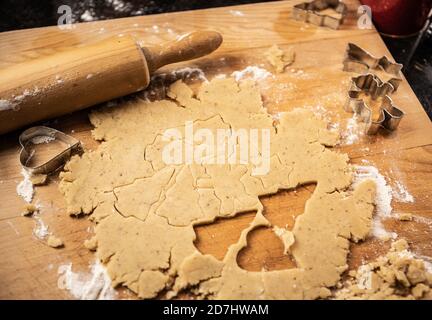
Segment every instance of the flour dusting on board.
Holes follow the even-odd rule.
[[[237,10],[229,10],[229,13],[234,16],[238,17],[242,17],[246,15],[241,11]]]
[[[405,186],[399,181],[397,181],[393,190],[393,196],[397,201],[405,203],[412,203],[414,202],[414,198],[409,192]]]
[[[13,110],[14,108],[14,104],[13,104],[7,100],[1,99],[0,102],[0,111]]]
[[[208,80],[205,75],[205,74],[202,69],[194,67],[186,67],[178,69],[177,69],[169,73],[163,73],[157,74],[152,77],[152,82],[154,82],[158,80],[163,80],[161,81],[169,80],[172,78],[174,80],[180,79],[184,80],[195,79],[193,78],[198,79],[204,82],[208,82]]]
[[[361,132],[362,129],[358,122],[358,117],[359,116],[355,115],[347,121],[346,132],[342,133],[342,137],[343,145],[351,145],[357,142],[359,139]]]
[[[59,266],[58,271],[59,276],[57,284],[60,289],[69,291],[72,296],[81,300],[113,300],[116,296],[116,292],[112,286],[111,281],[105,268],[98,260],[90,266],[90,273],[78,272],[72,272],[72,263],[70,263]]]
[[[2,99],[0,99],[0,111],[4,111],[9,110],[17,111],[20,109],[19,105],[27,98],[25,97],[34,96],[40,93],[42,91],[36,86],[31,90],[25,89],[22,93],[22,94],[12,96],[11,101]]]
[[[386,231],[382,223],[383,219],[390,217],[392,210],[391,204],[392,198],[392,188],[388,185],[386,180],[382,174],[380,174],[377,168],[373,166],[355,166],[356,171],[355,174],[355,179],[353,183],[353,189],[362,181],[370,179],[376,182],[376,195],[375,199],[376,213],[374,217],[373,224],[372,234],[376,237],[382,239],[395,239],[398,235],[395,233]]]
[[[178,69],[172,72],[172,73],[174,76],[183,78],[186,77],[196,77],[201,80],[205,82],[208,82],[208,80],[205,75],[203,71],[199,68],[196,68],[187,67],[179,69]]]
[[[34,218],[36,222],[36,225],[34,229],[33,228],[33,233],[37,238],[41,240],[45,239],[48,235],[50,235],[49,229],[48,227],[41,218],[37,215],[35,215]]]
[[[231,74],[232,78],[233,76],[237,82],[244,79],[251,79],[255,81],[263,80],[269,77],[274,77],[274,75],[268,71],[262,68],[255,66],[249,66],[244,69],[240,71],[235,71]]]
[[[32,201],[34,193],[33,185],[30,178],[30,173],[28,172],[24,169],[22,169],[21,172],[23,179],[17,186],[16,190],[18,195],[22,197],[25,201],[29,203]]]

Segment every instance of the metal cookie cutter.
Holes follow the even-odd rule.
[[[379,70],[380,69],[391,76],[390,80],[385,82],[392,85],[394,89],[393,91],[396,91],[401,81],[402,81],[401,70],[404,65],[396,63],[390,61],[386,56],[382,56],[381,58],[377,58],[372,55],[358,46],[352,43],[348,43],[345,58],[343,62],[343,70],[346,71],[360,73],[367,73],[374,69]]]
[[[19,137],[19,141],[22,148],[20,154],[20,163],[24,169],[33,174],[48,174],[62,167],[72,155],[82,150],[80,141],[55,129],[43,126],[36,126],[28,129],[21,133]],[[34,153],[28,151],[27,147],[35,143],[33,142],[35,138],[42,138],[55,139],[63,142],[69,146],[67,148],[48,161],[38,166],[27,166]]]
[[[387,83],[382,83],[374,74],[367,74],[352,78],[352,86],[348,93],[349,97],[347,102],[345,105],[345,110],[349,112],[353,112],[359,116],[361,120],[367,124],[366,129],[366,133],[369,135],[376,134],[381,126],[382,127],[391,131],[396,129],[404,115],[404,112],[394,105],[392,99],[387,95],[393,91],[393,88],[391,84]],[[382,98],[382,103],[379,112],[379,116],[377,120],[373,120],[372,110],[367,105],[361,97],[362,92],[370,95],[373,99]]]
[[[319,26],[323,26],[328,27],[334,29],[338,29],[342,25],[345,18],[348,10],[346,4],[339,0],[315,0],[311,2],[305,2],[294,6],[292,12],[293,18],[297,20],[311,23]],[[324,14],[319,13],[326,9],[332,9],[336,11],[341,17],[334,17]]]

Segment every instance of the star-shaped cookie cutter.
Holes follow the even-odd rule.
[[[297,20],[311,23],[319,26],[323,26],[328,27],[334,29],[338,29],[342,25],[345,18],[348,10],[346,4],[339,0],[315,0],[311,2],[306,2],[298,4],[293,7],[292,14],[293,18]],[[319,13],[326,9],[332,9],[339,13],[341,17],[334,17],[324,14]]]
[[[353,112],[360,117],[361,121],[366,122],[366,132],[369,136],[377,133],[380,127],[392,131],[396,129],[404,115],[403,111],[394,105],[392,99],[387,95],[395,90],[390,83],[384,83],[373,74],[365,74],[352,79],[351,87],[348,93],[349,96],[344,108],[348,112]],[[382,98],[382,101],[379,112],[379,116],[377,120],[373,120],[372,110],[361,97],[362,92],[370,95],[372,99]]]
[[[392,91],[396,91],[399,85],[402,80],[401,70],[404,65],[396,63],[390,61],[386,56],[382,56],[381,58],[377,58],[372,55],[360,47],[352,43],[348,43],[345,57],[343,63],[343,70],[346,71],[360,73],[368,73],[372,70],[379,70],[379,69],[392,76],[389,80],[385,82],[391,84],[395,90]]]
[[[43,126],[38,126],[27,129],[19,135],[19,142],[21,146],[20,157],[20,163],[25,170],[32,174],[48,174],[55,171],[63,166],[70,157],[75,154],[80,153],[82,149],[80,141],[62,132],[55,129]],[[66,144],[68,147],[44,163],[36,166],[29,166],[28,164],[33,156],[33,152],[29,152],[28,146],[34,144],[34,138],[45,138],[58,140]]]

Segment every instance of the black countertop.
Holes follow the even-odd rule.
[[[36,1],[26,0],[2,0],[0,4],[0,31],[6,31],[27,28],[55,25],[59,16],[57,10],[60,5],[67,5],[71,7],[74,22],[90,21],[159,13],[216,7],[249,3],[266,2],[261,0],[179,0],[175,1],[167,0],[85,0],[78,1],[66,0],[40,0]],[[403,72],[432,121],[432,24],[420,37],[414,37],[405,39],[383,38],[396,61],[404,64]]]

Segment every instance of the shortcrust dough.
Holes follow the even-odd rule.
[[[369,232],[374,205],[375,185],[372,181],[362,182],[353,192],[347,189],[352,181],[352,172],[347,155],[338,153],[326,147],[336,145],[339,133],[328,130],[326,122],[318,118],[310,111],[298,109],[281,115],[276,123],[263,106],[259,90],[253,81],[236,82],[232,79],[215,79],[202,85],[196,97],[187,85],[179,81],[171,86],[168,93],[169,99],[152,102],[138,100],[116,108],[105,108],[90,115],[94,138],[102,141],[98,149],[73,157],[62,174],[61,187],[70,215],[90,214],[95,224],[95,237],[85,243],[87,247],[96,251],[98,257],[106,266],[114,285],[123,284],[143,298],[153,298],[165,289],[168,297],[173,297],[180,291],[191,287],[200,297],[222,299],[312,299],[328,297],[346,269],[350,241],[356,242],[365,238]],[[250,164],[204,165],[192,164],[166,165],[161,158],[163,146],[162,133],[169,128],[184,128],[185,121],[194,121],[194,128],[234,128],[271,128],[271,171],[265,176],[252,176]],[[297,268],[270,272],[249,272],[239,267],[236,261],[238,252],[246,246],[248,232],[260,226],[273,227],[266,218],[259,196],[276,193],[280,189],[289,189],[311,182],[317,182],[317,187],[298,218],[287,242],[289,253],[296,261]],[[210,255],[203,255],[194,246],[195,234],[194,225],[212,222],[217,217],[227,217],[251,210],[258,211],[250,226],[243,231],[238,242],[230,247],[222,262]]]
[[[295,59],[295,52],[293,47],[292,46],[287,48],[286,52],[284,52],[281,48],[276,45],[274,45],[271,47],[265,52],[265,56],[267,60],[275,69],[276,73],[280,73],[284,72],[285,68],[293,63]]]
[[[64,245],[63,241],[59,238],[53,235],[50,235],[48,238],[47,242],[48,246],[55,248],[59,248],[64,246]]]
[[[408,251],[408,244],[404,238],[393,243],[391,249],[385,256],[379,257],[376,261],[363,265],[356,271],[350,271],[349,278],[345,283],[345,287],[336,293],[336,298],[341,299],[393,299],[432,299],[432,292],[430,287],[432,286],[432,274],[427,271],[423,261],[419,259],[415,259],[412,254]]]

